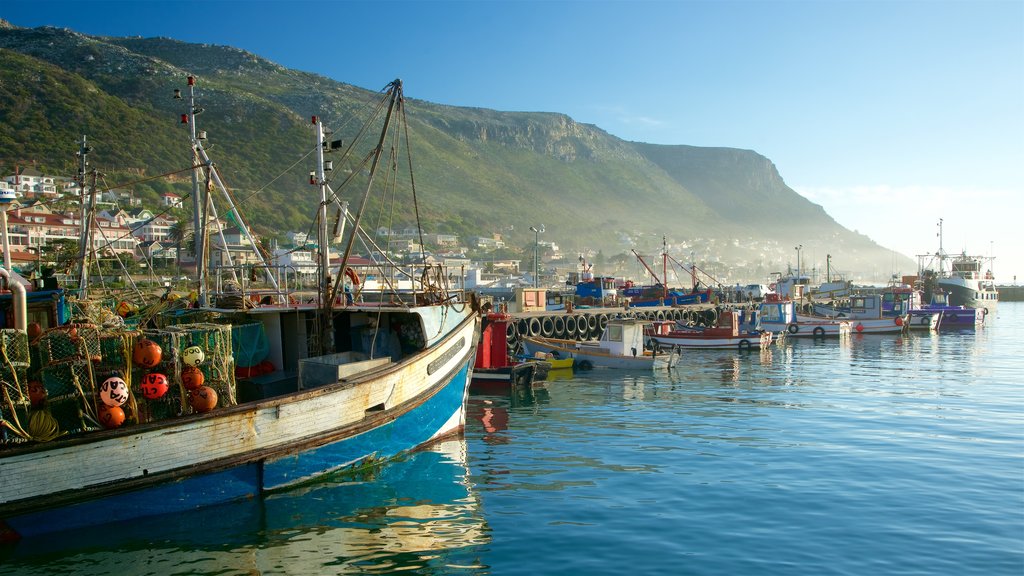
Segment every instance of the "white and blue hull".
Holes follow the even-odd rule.
[[[201,414],[12,450],[0,457],[0,532],[24,537],[109,522],[183,511],[244,498],[308,481],[319,475],[386,460],[461,430],[465,423],[465,402],[475,353],[477,332],[475,316],[467,314],[448,334],[422,352],[328,385]]]

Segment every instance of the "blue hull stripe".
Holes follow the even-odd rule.
[[[272,490],[305,480],[316,475],[357,464],[368,458],[389,459],[404,451],[425,443],[462,407],[468,374],[469,365],[465,364],[441,390],[422,404],[392,421],[360,434],[329,444],[264,463],[263,485],[266,490]]]
[[[60,531],[78,529],[95,525],[187,511],[230,501],[255,497],[260,494],[261,477],[264,489],[271,490],[327,472],[364,461],[368,458],[387,459],[426,443],[463,406],[469,367],[468,362],[433,396],[412,410],[373,430],[295,455],[262,463],[251,463],[224,470],[50,510],[45,510],[2,519],[8,526],[24,538]]]

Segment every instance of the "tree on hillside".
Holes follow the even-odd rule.
[[[187,247],[189,243],[194,238],[192,221],[181,218],[172,225],[168,233],[168,237],[174,244],[176,248],[176,253],[175,264],[176,268],[180,273],[181,261],[181,257],[183,246]]]

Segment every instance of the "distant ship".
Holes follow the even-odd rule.
[[[951,257],[942,248],[942,218],[939,223],[939,251],[933,254],[919,256],[919,275],[923,281],[926,301],[930,302],[944,294],[949,305],[984,309],[985,314],[996,309],[998,304],[998,294],[992,269],[994,257],[970,256],[964,251],[959,256]]]

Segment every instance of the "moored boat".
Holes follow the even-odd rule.
[[[943,250],[943,220],[939,219],[938,225],[939,249],[935,254],[919,255],[919,276],[922,282],[926,301],[933,302],[935,298],[944,298],[942,304],[970,308],[983,308],[982,314],[989,314],[998,308],[998,293],[992,268],[994,257],[976,256],[968,255],[966,251],[955,257],[950,256]]]
[[[145,325],[128,326],[112,317],[110,323],[74,323],[52,328],[30,341],[25,328],[0,330],[0,343],[7,361],[2,370],[3,405],[0,414],[8,434],[0,448],[0,536],[13,539],[114,521],[135,519],[252,497],[309,481],[320,475],[383,461],[461,431],[465,424],[465,401],[478,339],[478,308],[464,293],[448,289],[447,272],[435,266],[403,273],[416,280],[406,289],[381,289],[376,298],[367,293],[347,302],[330,289],[325,218],[320,218],[322,289],[315,297],[301,301],[279,291],[254,306],[241,292],[215,295],[210,306],[171,309]],[[400,81],[388,86],[388,118],[405,113]],[[245,357],[247,366],[266,365],[271,372],[236,378],[235,368]],[[323,159],[318,155],[317,183],[325,190]],[[323,150],[323,133],[315,119],[318,152]],[[350,239],[361,233],[356,215]],[[380,142],[390,128],[385,119]]]
[[[709,349],[732,350],[742,352],[754,349],[764,349],[771,345],[774,336],[768,331],[749,331],[740,329],[739,314],[730,309],[724,309],[719,313],[717,325],[710,327],[699,327],[681,326],[678,322],[672,321],[655,322],[647,332],[651,339],[659,344],[662,349]]]
[[[651,322],[632,318],[614,318],[609,320],[607,326],[598,341],[582,341],[536,337],[524,337],[522,341],[526,354],[557,354],[563,357],[574,356],[577,369],[598,368],[612,368],[646,370],[671,368],[679,358],[675,353],[661,353],[657,350],[646,350],[644,328]]]
[[[882,315],[881,296],[876,294],[851,296],[849,307],[834,310],[831,315],[815,315],[800,313],[796,302],[789,300],[768,301],[761,304],[758,322],[762,329],[778,333],[785,331],[788,337],[821,337],[841,335],[848,332],[859,334],[878,334],[897,333],[906,329],[908,318],[904,315],[886,317]]]
[[[512,317],[506,313],[489,313],[483,318],[480,343],[477,350],[471,384],[472,389],[492,389],[498,387],[529,387],[538,382],[545,380],[552,364],[541,359],[530,361],[523,360],[514,361],[510,354],[507,336]]]

